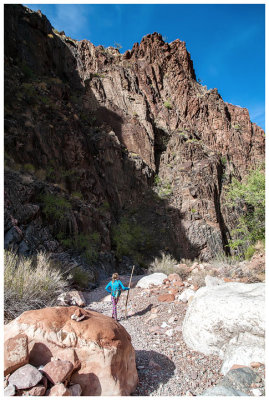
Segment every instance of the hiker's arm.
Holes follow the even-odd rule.
[[[129,290],[130,288],[128,287],[124,287],[121,281],[119,283],[123,291],[125,290]]]
[[[106,285],[105,290],[110,293],[111,293],[111,288],[110,290],[111,286],[111,282],[109,282],[107,286]]]

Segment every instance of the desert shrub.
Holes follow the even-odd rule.
[[[187,267],[181,264],[178,265],[180,266],[177,266],[174,272],[178,274],[182,280],[186,280],[190,273],[189,271],[189,267]]]
[[[235,255],[231,256],[227,255],[224,253],[218,253],[210,260],[210,264],[214,266],[216,268],[220,268],[218,269],[224,268],[224,269],[230,266],[232,266],[238,263],[240,259],[239,257]]]
[[[67,284],[58,268],[50,261],[48,256],[44,253],[39,253],[35,256],[31,257],[20,256],[11,251],[5,251],[4,258],[4,308],[5,318],[9,319],[13,319],[26,310],[35,309],[54,305],[59,294],[66,288]]]
[[[35,174],[38,179],[44,181],[46,178],[46,171],[44,169],[40,169],[36,171]]]
[[[119,259],[123,256],[129,256],[135,261],[141,264],[144,264],[144,260],[146,255],[152,250],[153,244],[153,239],[151,234],[146,227],[134,222],[126,217],[122,217],[118,225],[114,226],[112,230],[112,237],[113,243],[116,249],[116,255]]]
[[[34,173],[35,172],[35,168],[32,164],[28,163],[24,164],[23,167],[24,171],[31,173]]]
[[[245,252],[245,258],[246,260],[250,260],[254,254],[255,252],[256,251],[254,246],[252,245],[248,247]]]
[[[227,158],[224,156],[221,157],[221,162],[223,166],[226,166],[228,161],[227,162]]]
[[[188,269],[189,268],[195,263],[200,263],[200,260],[198,258],[190,259],[182,258],[180,261],[181,264],[183,264],[187,265]]]
[[[114,47],[118,50],[120,50],[122,47],[122,45],[116,42],[114,42]]]
[[[232,127],[236,130],[240,130],[241,128],[242,127],[238,124],[236,124]]]
[[[232,182],[227,192],[227,205],[241,213],[236,226],[231,232],[232,238],[229,242],[229,246],[240,256],[244,256],[249,247],[259,241],[265,241],[265,176],[264,171],[261,167],[251,171],[245,179],[241,181],[237,179],[233,178]]]
[[[105,214],[110,210],[110,206],[108,201],[104,201],[98,208],[99,213],[104,214]]]
[[[72,192],[71,196],[74,198],[83,199],[83,196],[81,192]]]
[[[90,263],[97,261],[99,249],[101,241],[100,232],[94,232],[91,234],[87,234],[81,233],[72,237],[68,237],[62,232],[57,233],[57,238],[65,248],[71,248],[80,253],[85,260]]]
[[[165,101],[164,104],[165,108],[169,109],[168,110],[172,109],[172,106],[170,101]]]
[[[192,276],[191,283],[198,286],[198,287],[202,287],[205,286],[205,277],[208,275],[213,276],[217,276],[217,272],[213,270],[202,270],[192,274]]]
[[[34,73],[30,67],[28,65],[24,64],[21,67],[21,69],[26,79],[32,79],[34,77]]]
[[[155,257],[154,261],[150,264],[148,271],[152,273],[159,272],[160,272],[164,273],[168,275],[172,273],[178,272],[179,271],[175,269],[175,265],[179,262],[175,259],[169,254],[167,254],[163,252],[161,252],[161,257]]]
[[[79,286],[83,288],[87,288],[89,283],[89,282],[93,280],[93,275],[83,269],[79,266],[77,267],[76,267],[71,271],[72,281],[73,284],[77,284]]]
[[[54,194],[45,194],[41,196],[41,199],[43,207],[43,212],[48,219],[51,219],[59,221],[59,220],[63,220],[65,216],[65,213],[71,209],[71,205],[65,198],[58,196]]]
[[[165,180],[162,180],[157,174],[154,179],[154,190],[156,194],[157,194],[159,198],[164,199],[168,198],[173,192],[173,190],[170,182]]]

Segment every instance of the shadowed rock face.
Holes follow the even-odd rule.
[[[156,33],[146,36],[123,55],[113,48],[96,47],[87,40],[76,41],[54,32],[47,18],[22,6],[5,5],[5,146],[7,171],[5,181],[6,220],[5,229],[7,246],[16,242],[26,252],[30,253],[40,249],[53,252],[63,252],[63,248],[56,238],[60,231],[72,236],[81,233],[101,233],[100,251],[110,251],[112,244],[112,227],[124,216],[144,227],[154,238],[151,248],[144,251],[147,257],[156,255],[160,249],[168,249],[177,257],[193,258],[198,256],[207,259],[222,251],[228,240],[231,218],[223,206],[223,184],[231,182],[231,176],[243,177],[248,169],[264,160],[264,131],[250,121],[247,110],[224,102],[216,89],[208,90],[197,82],[191,59],[184,42],[177,40],[169,44],[164,42],[160,34]],[[72,204],[63,213],[61,221],[49,218],[44,212],[44,205],[40,199],[46,193],[64,197]],[[73,195],[79,192],[80,198]],[[20,237],[17,228],[23,233]]]

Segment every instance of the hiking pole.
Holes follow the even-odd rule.
[[[125,320],[127,317],[127,302],[128,304],[129,291],[131,290],[129,289],[127,295],[125,307]],[[132,277],[134,270],[135,266],[133,264],[133,266],[129,282],[129,288],[132,288],[131,287],[131,283]]]

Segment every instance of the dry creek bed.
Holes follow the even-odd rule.
[[[184,342],[182,335],[182,326],[187,307],[183,302],[162,303],[158,302],[156,293],[152,294],[146,289],[132,288],[129,295],[127,320],[125,317],[125,304],[127,292],[123,293],[118,304],[118,314],[119,322],[130,334],[136,353],[136,361],[139,378],[139,384],[133,396],[166,396],[201,395],[206,389],[219,383],[223,376],[220,372],[222,360],[215,356],[207,356],[189,349]],[[99,287],[92,291],[83,293],[87,302],[87,308],[111,316],[112,310],[111,301],[103,301],[108,293],[104,290],[108,280],[100,283]],[[260,389],[261,393],[264,394],[264,371],[262,366],[258,372],[262,377],[255,387]],[[124,286],[128,286],[129,276],[120,276]],[[132,281],[136,283],[142,276],[135,276]],[[253,396],[252,392],[246,393]]]

